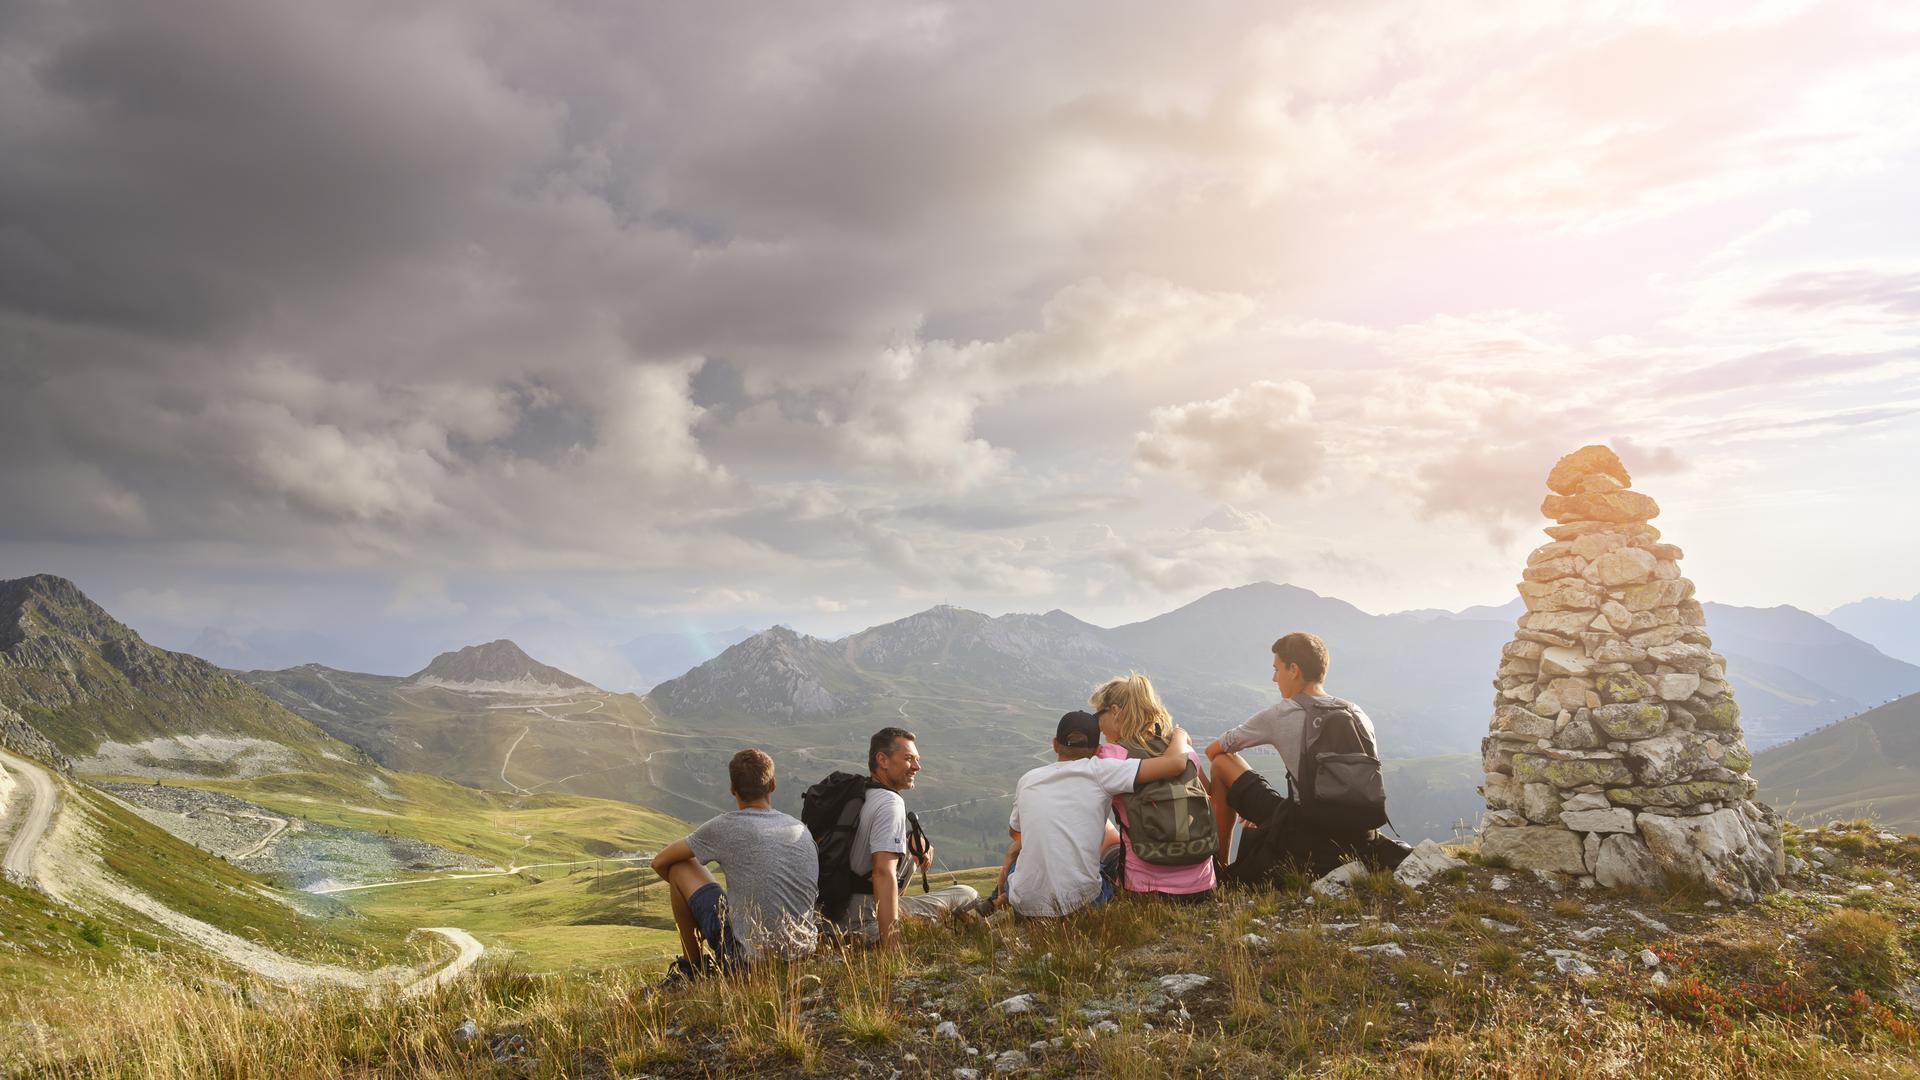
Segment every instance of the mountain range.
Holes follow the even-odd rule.
[[[1909,599],[1868,598],[1841,606],[1828,613],[1825,620],[1846,632],[1871,642],[1886,654],[1911,663],[1920,664],[1920,593]]]

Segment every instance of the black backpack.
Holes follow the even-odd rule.
[[[871,876],[855,873],[850,864],[852,842],[856,834],[867,791],[884,786],[863,775],[836,771],[803,792],[801,819],[815,841],[818,859],[818,909],[831,920],[841,918],[852,895],[872,893]],[[916,816],[908,813],[908,852],[925,851],[925,838]],[[903,890],[914,864],[910,858],[901,858],[900,867]]]
[[[1332,834],[1367,833],[1387,824],[1386,795],[1376,747],[1351,703],[1332,697],[1317,699],[1304,694],[1291,699],[1303,709],[1299,778],[1289,775],[1290,798],[1308,823]]]

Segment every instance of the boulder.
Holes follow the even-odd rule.
[[[1594,871],[1595,878],[1601,885],[1611,888],[1631,887],[1660,890],[1666,886],[1666,880],[1660,864],[1653,856],[1646,843],[1635,833],[1609,835],[1603,840]]]
[[[1588,674],[1593,662],[1577,650],[1567,647],[1545,648],[1539,658],[1539,668],[1542,674],[1564,676],[1583,676]]]
[[[1657,517],[1660,511],[1657,502],[1649,496],[1629,489],[1610,492],[1547,496],[1541,506],[1542,513],[1563,524],[1578,522],[1643,523]]]
[[[1480,789],[1488,807],[1495,810],[1512,810],[1520,805],[1520,786],[1510,775],[1492,773],[1487,775]]]
[[[1593,660],[1603,663],[1613,663],[1622,662],[1631,664],[1644,662],[1649,659],[1648,651],[1631,645],[1616,638],[1611,637],[1592,651]],[[1607,615],[1607,608],[1611,607],[1619,610],[1623,615],[1617,629],[1624,632],[1630,620],[1623,607],[1614,601],[1608,601],[1602,610],[1603,615]]]
[[[1484,829],[1481,836],[1480,851],[1483,856],[1504,857],[1520,868],[1576,874],[1585,873],[1582,840],[1578,835],[1562,827],[1531,825],[1519,827]]]
[[[1588,629],[1593,616],[1587,612],[1555,610],[1535,610],[1529,605],[1530,610],[1523,625],[1528,629],[1560,635],[1568,645],[1577,640],[1576,635]]]
[[[1546,485],[1554,492],[1565,496],[1582,492],[1584,481],[1595,476],[1604,476],[1616,481],[1621,487],[1630,486],[1630,475],[1615,452],[1605,445],[1588,445],[1561,457],[1549,472]]]
[[[1602,793],[1596,792],[1584,792],[1569,796],[1563,803],[1563,811],[1578,811],[1606,809],[1611,805]]]
[[[1635,830],[1635,817],[1632,811],[1623,807],[1612,807],[1607,809],[1596,809],[1576,811],[1562,811],[1559,816],[1562,823],[1575,831],[1589,833],[1628,833]]]
[[[1548,582],[1578,576],[1582,568],[1576,559],[1570,555],[1528,565],[1523,572],[1523,579],[1532,582]]]
[[[1609,588],[1615,588],[1647,581],[1653,578],[1659,561],[1643,548],[1624,548],[1611,551],[1599,557],[1594,564],[1600,584]]]
[[[1436,841],[1424,840],[1409,853],[1395,870],[1394,876],[1397,881],[1412,888],[1422,887],[1447,870],[1466,867],[1466,863],[1447,854]]]
[[[1654,681],[1634,671],[1602,674],[1595,681],[1595,688],[1604,703],[1608,705],[1648,701],[1657,695],[1657,687]]]
[[[1747,798],[1753,791],[1753,780],[1744,778],[1732,780],[1697,780],[1665,785],[1642,785],[1627,787],[1609,787],[1605,793],[1612,804],[1637,808],[1658,807],[1682,808],[1710,802],[1727,802]]]
[[[1680,817],[1641,814],[1638,825],[1647,847],[1663,870],[1677,877],[1700,882],[1727,900],[1749,903],[1778,887],[1778,843],[1772,843],[1743,811],[1728,806],[1710,814]]]
[[[1520,810],[1529,821],[1538,824],[1554,824],[1561,815],[1561,802],[1558,789],[1552,785],[1536,782],[1522,784]]]
[[[1552,735],[1551,742],[1554,748],[1572,750],[1587,750],[1596,749],[1603,745],[1603,741],[1592,725],[1589,710],[1582,709],[1577,716]]]
[[[1623,524],[1586,521],[1578,521],[1544,527],[1543,531],[1557,541],[1577,539],[1582,536],[1605,532],[1621,534],[1634,546],[1648,546],[1659,540],[1661,533],[1657,527],[1644,522]]]
[[[1563,790],[1594,784],[1602,785],[1619,784],[1632,774],[1623,759],[1611,754],[1587,754],[1577,757],[1571,756],[1571,752],[1535,752],[1517,753],[1513,759],[1512,770],[1516,780],[1524,784],[1541,783]]]
[[[1671,731],[1633,743],[1627,753],[1628,762],[1642,785],[1669,785],[1695,777],[1703,771],[1723,765],[1726,754],[1724,746],[1710,736],[1690,731]]]
[[[1513,705],[1504,705],[1496,708],[1491,730],[1522,739],[1538,739],[1553,736],[1556,726],[1553,717],[1543,716],[1531,709]]]
[[[1616,703],[1592,710],[1592,720],[1596,727],[1611,739],[1638,740],[1659,734],[1665,726],[1667,713],[1663,705],[1649,703]]]
[[[1659,676],[1656,681],[1657,696],[1662,700],[1671,702],[1684,701],[1690,697],[1698,690],[1701,680],[1698,674],[1676,672]]]
[[[1576,578],[1567,578],[1552,582],[1524,581],[1518,588],[1528,610],[1535,612],[1551,612],[1594,611],[1604,601],[1605,595],[1597,586]],[[1592,619],[1590,615],[1582,619],[1581,629]]]
[[[1704,708],[1691,708],[1696,718],[1696,725],[1700,730],[1719,731],[1737,731],[1740,714],[1739,708],[1730,695],[1706,704]]]
[[[1631,612],[1651,611],[1660,608],[1675,607],[1692,596],[1693,586],[1689,579],[1680,578],[1669,580],[1652,580],[1625,588],[1618,599]]]

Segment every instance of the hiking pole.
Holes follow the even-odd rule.
[[[907,839],[908,854],[919,866],[924,895],[930,891],[927,872],[928,861],[927,856],[930,849],[930,843],[920,826],[917,817],[909,813],[909,822],[910,826]]]

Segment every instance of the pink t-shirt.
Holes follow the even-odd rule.
[[[1140,859],[1125,840],[1123,832],[1125,886],[1128,891],[1176,894],[1190,894],[1212,889],[1216,884],[1212,858],[1190,866],[1164,866],[1148,863]],[[1102,743],[1095,755],[1101,758],[1125,758],[1130,756],[1124,747],[1111,743]],[[1114,808],[1122,823],[1127,823],[1123,796],[1116,796],[1113,801]],[[1204,767],[1196,754],[1189,752],[1189,758],[1204,776]]]

